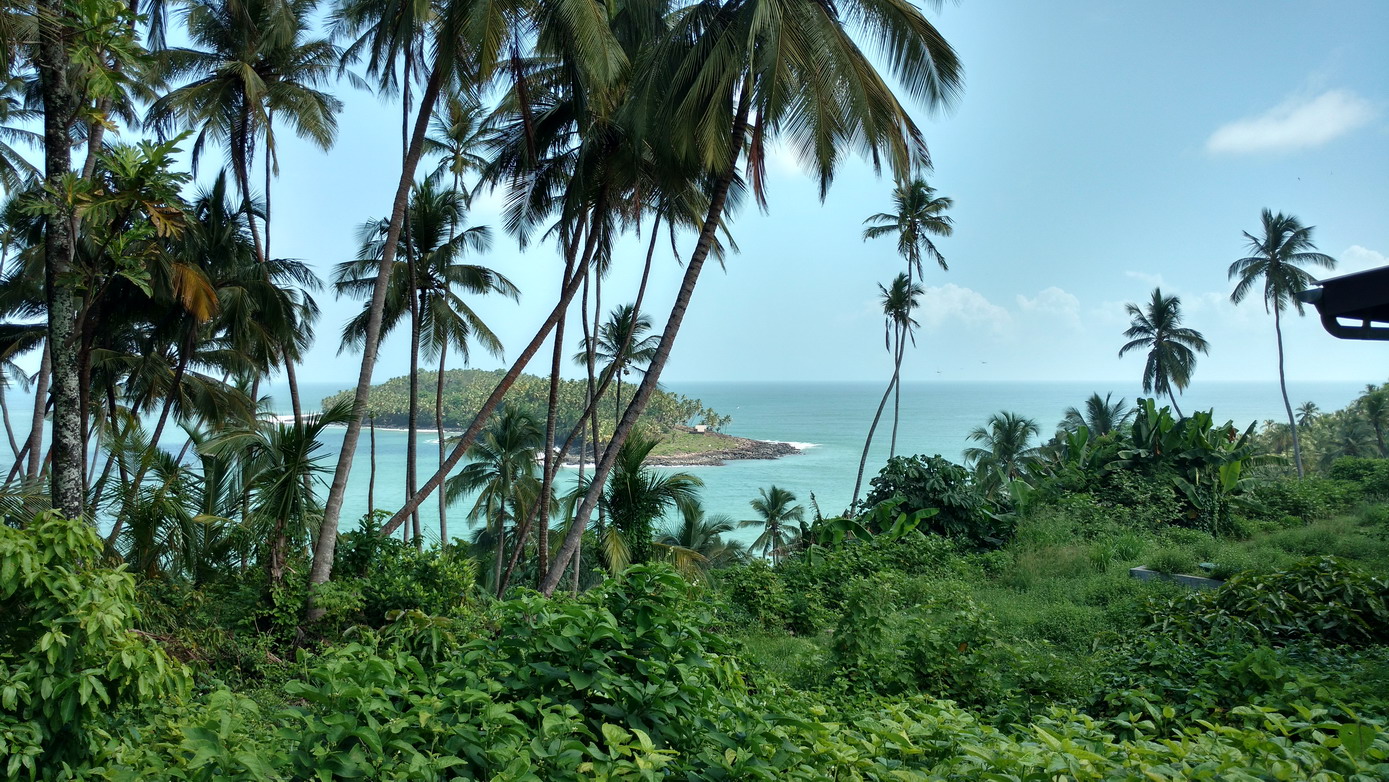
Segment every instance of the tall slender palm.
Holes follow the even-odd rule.
[[[893,191],[894,213],[876,213],[863,221],[871,227],[864,229],[864,240],[896,235],[899,254],[906,260],[909,281],[924,277],[923,259],[934,259],[942,270],[949,270],[945,260],[931,240],[932,236],[949,237],[953,232],[953,219],[944,213],[953,206],[953,199],[941,196],[923,178],[919,177],[899,184]]]
[[[967,440],[980,444],[965,449],[963,453],[967,465],[975,469],[978,481],[988,489],[997,488],[1001,480],[1019,478],[1026,474],[1032,462],[1038,456],[1038,450],[1033,444],[1033,439],[1040,434],[1040,426],[1036,421],[1010,411],[1002,411],[991,416],[985,426],[977,427],[969,433]]]
[[[906,2],[799,5],[792,11],[773,0],[750,0],[736,4],[696,6],[673,19],[672,33],[656,50],[639,79],[640,110],[661,135],[654,147],[676,160],[697,162],[711,180],[709,204],[655,356],[595,472],[601,483],[655,388],[672,349],[717,230],[724,225],[729,192],[748,150],[747,172],[756,198],[765,198],[763,169],[768,144],[781,137],[803,151],[816,170],[822,193],[828,188],[842,154],[849,146],[872,151],[873,161],[887,160],[900,175],[924,163],[928,157],[920,132],[872,63],[854,42],[851,32],[859,32],[885,49],[882,59],[910,94],[933,108],[948,104],[960,88],[961,72],[957,56],[917,7]],[[591,490],[577,510],[577,519],[556,556],[561,565],[572,557],[597,498]],[[550,593],[558,584],[557,568],[552,568],[541,589]]]
[[[1142,382],[1143,392],[1169,396],[1178,417],[1182,416],[1175,394],[1185,389],[1189,383],[1196,364],[1196,352],[1208,353],[1208,344],[1199,331],[1181,326],[1181,302],[1178,296],[1163,296],[1159,288],[1154,288],[1150,301],[1144,309],[1133,303],[1126,304],[1126,310],[1131,318],[1131,326],[1123,334],[1130,340],[1119,351],[1120,358],[1131,351],[1147,348],[1148,352]]]
[[[181,126],[198,130],[192,152],[195,168],[208,142],[224,145],[249,215],[252,196],[250,177],[252,161],[258,144],[263,144],[268,158],[274,154],[275,142],[272,117],[290,125],[298,135],[327,150],[335,140],[340,100],[317,88],[332,82],[338,73],[339,51],[328,40],[307,39],[314,0],[244,0],[236,4],[213,0],[191,0],[186,13],[186,27],[194,48],[169,48],[159,53],[168,79],[191,79],[154,102],[147,113],[146,124],[162,133]],[[264,245],[251,218],[258,259],[265,260]]]
[[[885,344],[893,358],[893,373],[870,426],[861,457],[850,508],[856,506],[868,455],[875,432],[888,398],[900,388],[900,368],[907,339],[915,343],[914,331],[920,324],[911,317],[925,291],[922,285],[910,281],[907,273],[899,273],[888,288],[879,284],[880,299],[885,320]],[[894,456],[898,422],[900,414],[900,404],[895,404],[892,440],[889,453]]]
[[[440,357],[439,378],[443,376],[448,349],[453,346],[467,362],[471,343],[475,342],[494,355],[501,355],[501,341],[460,294],[460,290],[473,295],[500,294],[516,299],[520,292],[507,278],[484,266],[462,262],[468,253],[484,251],[490,244],[490,231],[483,225],[456,231],[466,213],[461,194],[427,180],[416,186],[410,205],[408,231],[399,250],[410,256],[412,262],[395,266],[381,323],[383,336],[405,321],[410,331],[410,391],[406,463],[406,497],[414,493],[416,486],[420,351]],[[340,295],[361,296],[371,292],[389,228],[385,220],[368,221],[361,229],[362,246],[357,259],[339,264],[335,272],[335,287]],[[343,328],[342,349],[361,347],[365,342],[371,311],[370,303]],[[441,517],[441,540],[448,541],[446,517]],[[436,399],[436,418],[442,416]],[[416,537],[421,532],[416,518]]]
[[[478,493],[468,518],[485,520],[493,558],[493,588],[500,587],[503,567],[506,557],[507,523],[525,516],[526,508],[537,499],[539,486],[536,458],[542,445],[542,432],[536,420],[523,410],[508,405],[490,424],[486,434],[469,449],[469,463],[447,481],[446,498],[451,502],[473,493]],[[514,540],[513,545],[525,545],[523,540]]]
[[[1277,344],[1280,387],[1293,439],[1294,458],[1299,478],[1304,475],[1299,436],[1286,386],[1285,361],[1281,322],[1282,313],[1290,304],[1299,316],[1305,312],[1297,293],[1313,286],[1315,279],[1302,267],[1311,266],[1332,269],[1336,264],[1336,259],[1316,251],[1312,238],[1313,226],[1303,226],[1296,217],[1264,209],[1261,214],[1261,235],[1244,232],[1250,254],[1232,263],[1228,271],[1228,278],[1238,280],[1231,296],[1232,303],[1239,304],[1262,282],[1264,306],[1273,313]]]
[[[1127,405],[1125,399],[1121,397],[1117,402],[1112,401],[1112,393],[1108,393],[1102,398],[1096,392],[1085,401],[1083,410],[1072,406],[1064,412],[1062,428],[1073,432],[1081,426],[1085,426],[1093,436],[1099,436],[1118,431],[1131,422],[1137,413],[1137,408]]]
[[[949,270],[946,261],[931,239],[932,236],[950,236],[953,232],[953,220],[944,213],[954,204],[951,198],[939,196],[924,178],[917,177],[909,181],[899,183],[893,194],[895,213],[878,213],[866,219],[865,224],[874,224],[864,230],[864,240],[895,235],[898,241],[898,251],[907,262],[906,285],[910,289],[917,278],[924,278],[923,258],[934,259],[942,270]],[[899,420],[901,387],[900,382],[894,382],[894,418],[890,456],[895,456],[895,446]],[[899,349],[895,358],[894,374],[899,376],[902,353]]]
[[[651,317],[636,312],[632,304],[624,304],[614,308],[606,322],[602,323],[595,334],[581,341],[580,350],[573,359],[580,364],[586,364],[591,350],[594,359],[603,363],[603,374],[612,378],[616,384],[615,399],[616,415],[620,420],[621,410],[622,377],[632,368],[639,368],[648,364],[654,356],[659,340],[658,336],[648,334],[652,326]]]
[[[774,484],[766,488],[759,489],[759,497],[749,501],[757,518],[740,522],[740,527],[759,527],[763,530],[751,545],[752,550],[759,550],[764,557],[770,557],[774,565],[778,562],[785,548],[793,536],[791,522],[802,522],[805,514],[805,507],[796,503],[795,494]]]

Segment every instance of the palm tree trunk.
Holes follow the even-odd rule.
[[[8,441],[13,454],[15,463],[19,463],[21,459],[20,448],[16,439],[5,394],[5,384],[0,382],[0,414],[3,414],[3,422]]]
[[[407,293],[410,301],[411,323],[410,348],[410,369],[406,469],[406,498],[415,492],[417,484],[419,385],[420,315],[419,304],[414,291],[414,264],[413,255],[407,245],[407,274],[411,282],[411,290]],[[411,514],[412,532],[417,547],[422,545],[420,516],[418,508]]]
[[[731,184],[736,175],[744,144],[750,105],[750,85],[745,81],[740,91],[732,134],[730,156],[726,168],[716,181],[708,210],[694,251],[691,256],[656,352],[623,417],[609,442],[602,459],[596,466],[593,480],[579,507],[541,590],[546,596],[553,593],[566,564],[576,552],[589,516],[596,504],[603,485],[621,447],[654,390],[672,349],[704,263],[712,247],[716,232],[721,220]]]
[[[1298,477],[1304,478],[1304,470],[1300,446],[1300,439],[1286,385],[1284,348],[1281,331],[1281,307],[1275,306],[1274,310],[1275,326],[1277,341],[1280,387],[1289,423],[1293,444],[1294,456]]]
[[[541,540],[548,544],[549,528],[549,498],[555,473],[564,460],[576,439],[582,436],[586,421],[595,413],[599,401],[614,378],[609,374],[600,381],[595,395],[590,396],[585,409],[557,452],[553,454],[553,461],[545,464],[542,482],[541,501],[528,512],[519,529],[518,536],[524,538],[532,525],[539,518],[537,533]],[[649,281],[660,220],[658,216],[653,227],[652,235],[633,309],[639,313]],[[503,577],[503,589],[509,584],[511,576],[518,562],[519,550],[514,548]],[[577,594],[578,582],[579,553],[577,549],[574,561],[574,589]],[[628,350],[633,334],[629,331],[618,351],[624,353]],[[584,453],[580,448],[579,481],[582,482]],[[542,568],[548,567],[548,560],[538,554],[542,561]]]
[[[375,509],[374,502],[374,487],[376,479],[376,440],[375,417],[374,412],[370,416],[370,434],[369,479],[367,501],[368,499],[368,513],[372,513]]]
[[[51,348],[53,413],[52,436],[52,505],[71,518],[80,518],[84,509],[83,423],[81,419],[77,345],[73,331],[78,308],[76,290],[66,279],[74,264],[75,235],[69,204],[55,203],[56,211],[44,224],[44,290],[48,313],[48,337]],[[66,38],[74,15],[61,0],[37,0],[35,7],[38,18],[38,49],[35,63],[40,79],[44,132],[45,182],[51,193],[63,192],[62,179],[71,174],[71,141],[68,131],[80,101],[76,88],[69,81],[70,58]]]
[[[900,415],[900,367],[903,359],[905,346],[904,330],[900,325],[896,327],[896,342],[894,354],[894,373],[893,377],[894,395],[894,412],[889,454],[890,458],[895,457],[897,437]]]
[[[1184,418],[1184,415],[1180,409],[1177,402],[1175,390],[1169,388],[1168,390],[1169,396],[1173,409],[1176,414],[1178,419]]]
[[[586,347],[585,356],[586,378],[587,383],[586,388],[589,399],[592,400],[590,418],[590,429],[596,455],[596,450],[601,437],[597,401],[595,377],[595,357],[597,334],[597,322],[600,310],[595,303],[594,314],[594,327],[590,328],[588,319],[589,287],[588,275],[592,270],[586,267],[581,321],[583,325]],[[601,504],[598,508],[600,529],[605,522],[604,509]]]
[[[24,476],[29,480],[37,480],[40,474],[43,437],[45,428],[46,414],[49,401],[49,392],[52,369],[50,342],[45,340],[35,388],[35,399],[31,421],[31,427],[27,443],[28,453],[28,462]]]
[[[423,142],[434,107],[443,86],[446,68],[437,62],[426,84],[392,206],[392,211],[368,314],[362,362],[354,395],[353,414],[349,420],[313,550],[313,559],[309,579],[311,584],[325,583],[331,576],[342,507],[365,411],[379,344],[382,317],[388,286],[416,168],[423,152]],[[322,616],[322,610],[312,606],[307,614],[311,621]]]
[[[439,463],[442,468],[446,457],[446,451],[443,416],[443,399],[445,380],[446,359],[448,344],[448,340],[444,340],[440,345],[439,366],[436,382],[435,417]],[[440,542],[441,548],[446,548],[449,544],[447,517],[447,503],[442,495],[439,499],[439,520]]]
[[[543,444],[544,450],[542,457],[542,483],[537,502],[537,509],[548,508],[559,461],[554,455],[554,440],[556,435],[559,400],[560,372],[563,355],[564,333],[568,311],[561,313],[555,325],[555,330],[547,400],[546,426]],[[542,578],[548,562],[548,512],[538,534],[538,567]],[[572,260],[575,256],[578,241],[583,234],[582,230],[574,235],[566,248],[566,255]],[[572,261],[566,265],[562,279],[561,293],[570,280],[574,267]],[[594,233],[589,233],[589,246],[585,248],[585,265],[595,237]],[[504,576],[509,579],[511,567]]]
[[[855,512],[862,483],[862,477],[866,467],[866,463],[874,434],[888,399],[897,384],[897,376],[895,372],[878,406],[869,430],[862,453],[855,484],[849,509],[850,515]]]

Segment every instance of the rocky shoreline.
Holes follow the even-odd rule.
[[[784,456],[800,454],[801,450],[786,442],[757,440],[710,432],[700,436],[718,441],[720,448],[687,453],[653,454],[646,459],[647,464],[666,467],[687,466],[722,466],[731,461],[776,459]],[[578,460],[571,456],[566,458],[566,466],[578,465]]]

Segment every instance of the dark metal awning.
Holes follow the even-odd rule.
[[[1319,281],[1319,286],[1299,293],[1298,299],[1316,306],[1325,330],[1339,339],[1389,340],[1389,266]]]

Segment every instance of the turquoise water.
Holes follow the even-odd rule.
[[[733,418],[726,432],[745,437],[805,444],[801,454],[774,460],[740,461],[717,467],[703,466],[682,468],[705,481],[704,502],[709,511],[743,519],[750,515],[749,503],[761,488],[774,484],[790,490],[806,505],[813,491],[824,514],[839,513],[849,502],[865,434],[884,387],[876,383],[670,383],[669,390],[702,399],[707,405]],[[1079,406],[1094,390],[1134,401],[1137,389],[1112,383],[1068,382],[1035,383],[906,383],[903,389],[898,454],[939,454],[958,462],[970,430],[983,424],[991,413],[1007,409],[1037,419],[1045,433],[1054,429],[1068,406]],[[1208,383],[1192,389],[1179,401],[1185,412],[1213,408],[1219,421],[1230,419],[1239,425],[1284,417],[1276,383]],[[377,507],[391,507],[403,499],[405,432],[377,430]],[[1313,400],[1325,411],[1344,407],[1363,389],[1364,383],[1291,383],[1290,392],[1295,404]],[[368,481],[367,436],[364,431],[343,511],[345,525],[365,513]],[[864,486],[887,458],[892,409],[889,401],[865,470]],[[420,439],[421,483],[438,463],[434,433],[423,432]],[[337,384],[305,384],[302,391],[307,408],[344,387]],[[431,501],[423,508],[422,525],[437,537],[437,505]],[[457,530],[469,505],[465,503],[450,510],[451,529]],[[277,395],[276,409],[288,412],[287,396]],[[750,540],[754,533],[749,529],[737,534]],[[335,437],[333,452],[341,445]]]
[[[869,383],[744,382],[740,383],[674,383],[668,389],[697,398],[733,419],[726,432],[743,437],[803,444],[802,453],[774,460],[737,461],[718,467],[703,466],[683,468],[704,480],[703,498],[708,511],[742,519],[750,517],[749,501],[772,483],[792,491],[807,508],[812,491],[825,515],[839,513],[849,503],[864,438],[884,385]],[[1134,401],[1138,389],[1114,383],[1067,381],[1034,383],[1016,382],[972,383],[925,382],[904,384],[898,454],[939,454],[958,462],[969,432],[998,410],[1010,410],[1037,419],[1044,433],[1052,431],[1068,406],[1080,406],[1091,392],[1109,393]],[[1218,422],[1230,419],[1242,427],[1253,421],[1284,418],[1277,383],[1201,383],[1180,399],[1183,410],[1214,409]],[[377,429],[376,507],[394,510],[404,499],[406,433]],[[368,434],[363,432],[342,513],[344,528],[352,528],[366,511],[369,480]],[[1289,386],[1294,405],[1311,400],[1327,411],[1344,407],[1363,389],[1364,383],[1294,383]],[[892,407],[889,401],[865,470],[864,486],[887,459]],[[436,438],[432,430],[420,433],[419,451],[420,483],[433,474],[438,462]],[[300,384],[306,410],[318,410],[322,399],[348,386],[347,382]],[[325,489],[341,443],[342,428],[328,433],[323,461]],[[438,502],[433,498],[422,507],[422,526],[428,539],[438,539]],[[31,401],[11,392],[9,404],[21,438]],[[451,535],[464,534],[470,501],[463,501],[449,510]],[[280,415],[291,412],[284,387],[271,387],[272,407]],[[160,444],[174,453],[185,444],[182,431],[171,426]],[[756,533],[746,529],[734,534],[750,540]]]

